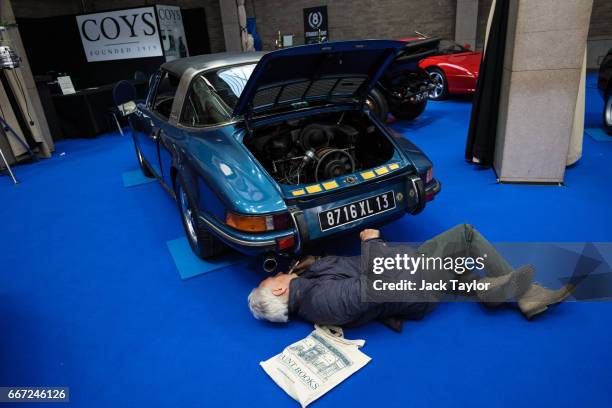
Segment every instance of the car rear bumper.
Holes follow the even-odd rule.
[[[278,251],[278,242],[284,239],[295,235],[295,230],[279,231],[261,234],[251,234],[235,230],[219,223],[200,216],[199,220],[202,226],[213,232],[213,234],[227,245],[240,252],[249,255],[263,254]]]
[[[310,206],[303,206],[295,205],[289,208],[293,224],[293,228],[289,230],[258,234],[252,234],[238,231],[216,221],[212,221],[201,216],[200,222],[226,244],[239,252],[254,256],[269,253],[279,253],[296,254],[301,252],[306,242],[329,237],[342,233],[351,232],[374,226],[379,226],[398,219],[407,213],[416,214],[422,211],[425,206],[440,190],[441,184],[434,179],[424,187],[419,176],[410,176],[396,179],[394,183],[383,185],[358,196],[351,196],[324,204],[317,203]],[[340,227],[331,232],[322,232],[318,225],[318,213],[325,210],[329,207],[349,204],[385,191],[393,191],[396,199],[396,206],[393,210],[375,215],[366,219],[362,219]],[[293,246],[282,251],[279,247],[279,242],[292,237],[294,242]]]
[[[437,195],[441,190],[441,184],[437,179],[433,179],[429,184],[428,183],[425,190],[426,200],[430,201],[434,199],[435,195]]]

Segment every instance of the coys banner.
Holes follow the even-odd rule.
[[[88,62],[161,56],[163,55],[156,19],[154,7],[138,8],[76,16],[77,23]]]
[[[156,5],[157,12],[163,48],[166,61],[170,61],[175,59],[189,56],[180,7],[176,6]]]

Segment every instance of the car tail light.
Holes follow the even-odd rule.
[[[277,243],[278,250],[284,250],[293,247],[295,243],[295,240],[293,235],[278,240]]]
[[[433,180],[433,167],[430,167],[427,171],[425,180],[425,184],[427,184]]]
[[[227,212],[226,217],[226,224],[231,227],[241,231],[250,232],[262,232],[278,230],[284,230],[290,228],[290,217],[288,213],[283,213],[271,215],[259,216],[243,215],[231,212]]]

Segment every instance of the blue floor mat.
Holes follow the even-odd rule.
[[[592,138],[596,141],[601,142],[612,142],[612,135],[608,135],[604,129],[600,128],[585,128],[585,133],[586,133]]]
[[[157,180],[154,178],[148,178],[143,175],[141,170],[134,170],[130,171],[122,173],[122,178],[124,187],[130,187],[150,183]]]
[[[16,189],[8,177],[0,177],[0,255],[0,385],[70,385],[71,407],[255,407],[294,408],[298,406],[263,372],[258,364],[312,331],[312,325],[296,320],[284,326],[255,320],[248,310],[247,295],[267,275],[249,262],[237,263],[198,279],[180,280],[167,242],[185,235],[175,200],[159,185],[126,189],[120,181],[123,172],[138,168],[131,139],[114,134],[91,139],[57,141],[54,157],[14,167],[21,183]],[[377,323],[346,330],[346,338],[367,340],[363,350],[374,360],[311,406],[315,408],[338,407],[516,408],[524,406],[544,408],[612,407],[610,363],[612,358],[612,302],[570,303],[552,308],[530,323],[510,307],[490,311],[476,304],[444,304],[420,322],[407,322],[403,333],[396,334]],[[444,102],[429,102],[423,115],[413,122],[397,121],[392,127],[424,150],[434,163],[434,174],[443,183],[442,192],[417,216],[407,216],[381,229],[389,241],[423,241],[459,223],[472,223],[493,242],[612,242],[612,188],[612,143],[599,143],[585,136],[582,158],[565,173],[565,187],[497,184],[494,172],[467,164],[463,158],[471,107],[468,101],[451,98]],[[586,128],[601,127],[603,103],[595,88],[587,89]],[[347,236],[325,244],[330,253],[355,253],[360,250],[357,236]]]
[[[247,258],[240,254],[233,252],[220,256],[210,260],[203,260],[197,257],[193,252],[186,237],[182,237],[167,242],[167,245],[182,280],[187,279],[200,275],[212,272],[233,265],[237,263],[246,261]]]

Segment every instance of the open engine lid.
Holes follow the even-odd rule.
[[[387,40],[361,40],[355,41],[333,42],[292,47],[271,52],[264,55],[258,63],[243,90],[233,112],[235,116],[245,115],[247,117],[266,111],[304,108],[314,103],[346,102],[363,100],[369,91],[400,50],[406,47],[406,42]]]

